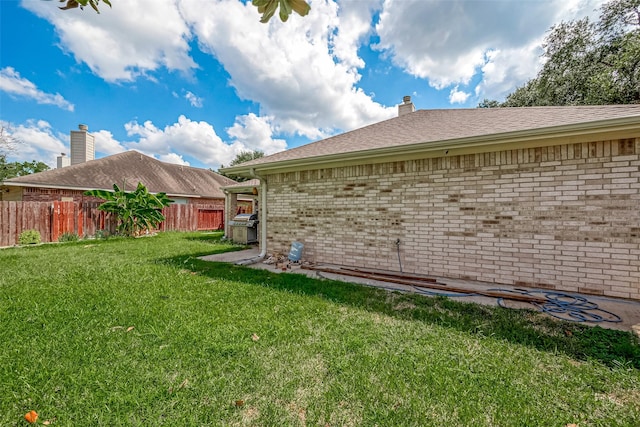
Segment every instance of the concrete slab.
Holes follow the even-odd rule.
[[[578,320],[587,325],[597,325],[604,328],[636,332],[640,337],[640,301],[629,300],[538,289],[500,285],[483,282],[435,277],[441,283],[454,287],[468,289],[472,292],[499,289],[508,292],[528,292],[535,296],[543,296],[557,300],[556,308],[564,313],[558,313],[552,316],[574,321]],[[441,294],[456,300],[489,305],[502,305],[511,308],[522,308],[537,309],[530,304],[493,298],[479,295],[446,292],[401,284],[304,269],[294,264],[291,269],[287,269],[286,273],[304,274],[308,277],[341,281],[390,290],[431,296]],[[260,252],[258,248],[252,248],[247,250],[204,256],[200,258],[209,261],[235,263],[257,257]],[[282,269],[276,269],[275,265],[259,262],[247,266],[251,268],[267,270],[277,273],[283,273]]]

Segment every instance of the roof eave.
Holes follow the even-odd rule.
[[[422,154],[428,157],[441,157],[462,154],[467,154],[474,151],[481,152],[509,144],[528,143],[533,146],[544,141],[548,142],[587,136],[595,136],[605,133],[617,133],[640,132],[640,116],[635,116],[621,118],[535,129],[444,140],[424,142],[420,143],[325,155],[267,163],[225,168],[223,172],[243,176],[252,176],[252,172],[269,173],[274,173],[299,170],[311,167],[315,169],[372,162],[376,163],[392,157],[398,159],[415,157],[416,154]]]

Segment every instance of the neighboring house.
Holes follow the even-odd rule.
[[[228,173],[260,178],[262,254],[276,252],[287,253],[295,240],[304,243],[303,260],[362,268],[390,270],[634,299],[640,300],[640,105],[429,110],[415,111],[409,97],[405,97],[398,117],[300,147],[224,169]]]
[[[8,179],[0,184],[0,200],[9,201],[70,201],[79,202],[96,199],[83,195],[84,191],[95,189],[113,190],[114,184],[129,191],[134,190],[139,182],[143,183],[151,193],[164,192],[178,204],[192,204],[214,206],[223,210],[225,197],[221,188],[237,182],[210,170],[167,163],[155,159],[135,151],[129,151],[99,159],[29,175]]]

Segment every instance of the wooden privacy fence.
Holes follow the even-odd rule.
[[[98,210],[99,202],[28,202],[0,201],[0,246],[11,246],[18,243],[20,235],[23,231],[33,229],[39,231],[42,242],[56,242],[63,233],[73,233],[81,237],[94,236],[102,229],[110,234],[115,233],[117,224],[116,218],[109,214]],[[183,205],[173,204],[162,210],[166,220],[158,227],[162,231],[182,231],[219,230],[224,228],[224,211],[218,207],[203,205]]]

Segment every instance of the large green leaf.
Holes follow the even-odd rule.
[[[99,207],[100,210],[116,215],[118,219],[118,231],[122,234],[130,236],[136,235],[152,228],[157,228],[161,222],[165,219],[161,209],[174,201],[169,199],[165,193],[151,194],[143,184],[139,182],[135,190],[131,192],[125,191],[126,183],[121,188],[116,184],[113,185],[114,191],[100,190],[90,190],[85,192],[84,195],[97,197],[106,200]]]

